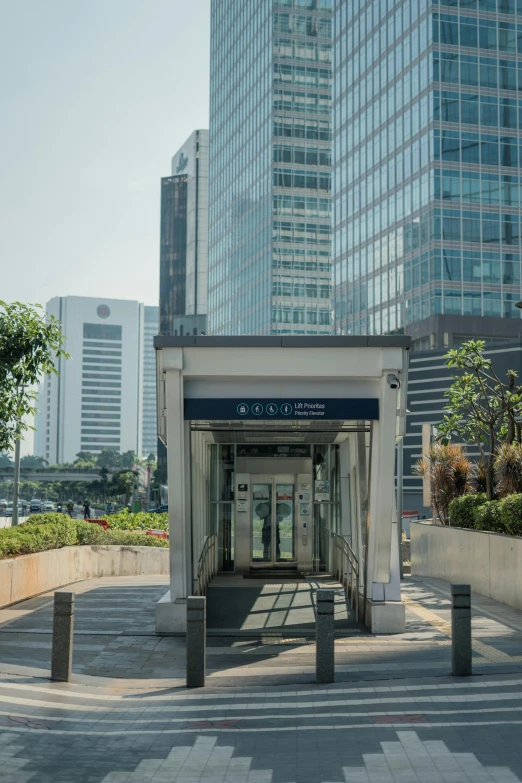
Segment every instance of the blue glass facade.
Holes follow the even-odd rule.
[[[213,0],[211,8],[211,53],[209,271],[209,333],[215,334],[331,334],[331,24],[333,0],[229,0],[225,3]]]
[[[404,329],[433,315],[521,317],[514,304],[520,300],[521,145],[518,136],[522,121],[522,0],[463,0],[437,4],[418,0],[399,3],[388,0],[349,3],[337,0],[334,20],[333,141],[333,200],[334,222],[333,263],[335,324],[337,333],[372,334]]]

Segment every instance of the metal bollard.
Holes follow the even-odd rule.
[[[186,688],[204,687],[206,670],[206,598],[201,596],[187,598],[187,625],[186,648]]]
[[[75,594],[68,592],[54,592],[54,608],[51,665],[51,681],[69,682],[71,677],[72,669],[74,618]]]
[[[452,672],[454,676],[472,676],[472,645],[471,622],[471,592],[469,584],[451,584],[452,604]]]
[[[335,681],[334,660],[334,589],[318,589],[316,592],[316,683],[331,683]]]

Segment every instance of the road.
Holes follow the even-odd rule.
[[[12,523],[12,517],[8,517],[2,516],[0,518],[0,528],[4,528],[11,527]],[[19,516],[19,523],[25,522],[27,518],[27,515],[23,516]]]
[[[12,517],[0,516],[0,528],[4,528],[11,527],[12,523]],[[75,505],[73,514],[75,518],[83,519],[83,508],[79,505]],[[96,518],[104,513],[101,509],[91,509],[91,518]],[[20,524],[26,521],[29,515],[28,514],[19,517],[19,524]]]

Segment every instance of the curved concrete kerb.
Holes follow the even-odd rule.
[[[125,546],[72,546],[0,561],[0,608],[80,580],[103,577],[125,577],[169,574],[169,552],[168,548]]]

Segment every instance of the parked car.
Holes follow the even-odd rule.
[[[33,499],[30,501],[29,512],[30,513],[41,513],[43,509],[42,499]]]
[[[43,505],[43,508],[44,512],[52,512],[54,509],[54,505],[52,501],[45,501]]]
[[[168,505],[164,504],[154,509],[151,509],[149,513],[168,513]]]

